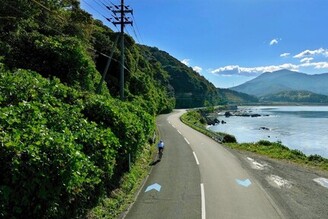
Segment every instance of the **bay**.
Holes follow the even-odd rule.
[[[214,126],[209,126],[208,129],[215,131],[222,132],[234,135],[239,143],[252,142],[256,142],[260,140],[268,140],[274,142],[280,141],[284,145],[292,149],[298,149],[307,155],[316,154],[328,158],[328,106],[256,106],[252,107],[248,106],[238,107],[238,111],[242,111],[251,114],[259,114],[259,117],[246,117],[236,116],[226,117],[223,115],[218,115],[218,119],[227,122],[224,124],[218,124]]]

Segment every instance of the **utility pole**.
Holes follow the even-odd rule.
[[[120,78],[119,86],[120,88],[120,97],[123,101],[124,97],[124,29],[125,25],[133,25],[133,22],[129,19],[131,18],[124,16],[129,13],[133,15],[133,9],[132,11],[129,7],[124,5],[124,0],[121,0],[121,5],[106,6],[113,14],[114,21],[111,19],[107,19],[115,25],[120,25],[121,45],[120,43],[121,49],[121,59]],[[120,17],[115,16],[119,13]]]

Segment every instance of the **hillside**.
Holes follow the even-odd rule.
[[[154,47],[141,46],[144,52],[144,56],[151,62],[155,62],[157,61],[163,66],[164,70],[168,72],[169,76],[169,83],[174,89],[176,101],[176,108],[197,107],[204,106],[206,101],[214,105],[219,104],[221,100],[214,85],[208,81],[202,76],[193,70],[192,68],[188,67],[175,58],[170,55],[166,52],[158,49]]]
[[[260,99],[261,102],[270,102],[299,103],[328,103],[328,96],[324,95],[317,94],[307,91],[283,91],[275,94],[267,95],[261,98]]]
[[[217,88],[219,93],[224,101],[224,103],[231,104],[243,104],[258,103],[259,101],[259,99],[257,97],[235,91],[234,90]]]
[[[308,91],[319,94],[328,95],[328,73],[324,74],[312,75],[286,70],[275,71],[277,72],[268,73],[264,73],[256,78],[241,85],[233,87],[229,89],[255,96],[260,97],[273,94],[284,91],[299,90]]]

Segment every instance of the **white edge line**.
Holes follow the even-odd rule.
[[[178,133],[182,135],[182,134],[178,129]]]
[[[197,157],[195,152],[193,152],[193,154],[197,164],[198,166],[200,164]]]
[[[190,145],[189,141],[185,138],[184,138],[186,142]]]
[[[205,199],[204,184],[202,183],[200,184],[201,188],[201,207],[202,215],[202,219],[206,219],[206,215],[205,204]]]

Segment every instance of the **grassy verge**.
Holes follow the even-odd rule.
[[[224,133],[217,132],[213,132],[209,130],[206,129],[206,121],[198,110],[191,110],[181,116],[180,120],[184,123],[196,130],[204,134],[221,143],[228,143],[228,142],[232,143],[236,142],[236,140],[234,136]]]
[[[136,194],[150,170],[150,165],[149,165],[152,161],[153,156],[155,152],[155,147],[149,146],[144,149],[142,153],[138,158],[136,162],[132,165],[130,171],[125,174],[122,178],[119,188],[115,190],[108,195],[108,197],[104,197],[97,206],[90,211],[87,215],[86,219],[107,219],[118,218],[129,206],[134,200]]]
[[[328,171],[328,159],[324,158],[319,155],[311,155],[307,156],[302,152],[298,150],[293,150],[283,145],[279,142],[272,142],[264,140],[259,141],[255,143],[245,143],[239,144],[233,136],[227,134],[221,133],[216,133],[206,129],[206,124],[204,123],[204,119],[201,115],[197,110],[191,110],[181,116],[181,121],[198,131],[214,139],[216,138],[225,139],[225,141],[221,141],[224,145],[234,149],[252,152],[272,158],[282,160],[286,160],[309,167],[313,167],[318,169]]]

